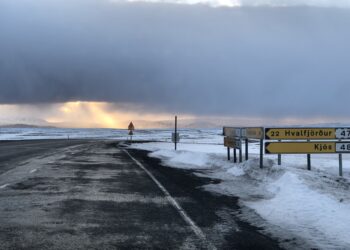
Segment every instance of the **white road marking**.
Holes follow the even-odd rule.
[[[5,184],[1,186],[0,185],[0,189],[6,188],[9,184]]]
[[[37,169],[33,169],[29,172],[32,173],[33,173],[37,171]]]
[[[211,244],[207,239],[204,233],[189,216],[185,211],[170,194],[164,186],[157,180],[153,174],[149,171],[137,160],[126,150],[123,150],[139,167],[147,173],[147,175],[151,178],[164,194],[169,203],[176,209],[183,219],[190,227],[197,237],[204,241],[208,246],[209,249],[211,249],[215,250],[217,248]]]

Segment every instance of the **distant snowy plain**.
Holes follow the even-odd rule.
[[[133,139],[153,142],[131,144],[131,148],[148,150],[150,156],[161,159],[164,165],[170,167],[194,170],[197,175],[221,180],[220,184],[211,184],[204,187],[208,191],[216,193],[238,197],[242,208],[238,216],[261,228],[264,232],[280,239],[281,246],[291,249],[350,249],[350,155],[343,155],[343,177],[338,177],[338,155],[312,155],[312,171],[306,171],[306,155],[282,155],[282,166],[277,166],[277,155],[264,155],[264,168],[260,170],[258,157],[259,145],[255,143],[249,143],[249,160],[238,164],[226,160],[227,152],[223,144],[222,129],[185,129],[180,131],[181,141],[176,152],[171,141],[172,130],[136,130]],[[123,140],[127,139],[127,130],[103,129],[68,129],[46,128],[0,128],[0,140],[68,139],[84,139]]]

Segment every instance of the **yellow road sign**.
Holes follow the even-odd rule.
[[[233,137],[241,137],[241,128],[235,127],[224,127],[223,130],[223,134],[224,136]]]
[[[320,154],[329,153],[337,153],[337,147],[339,147],[336,142],[324,142],[318,141],[320,142],[266,142],[265,145],[265,153],[268,154],[313,154],[322,153]],[[347,144],[345,143],[338,143],[341,144]],[[350,146],[349,148],[349,153],[350,151]],[[343,152],[345,153],[345,149]]]
[[[318,140],[325,139],[337,139],[336,132],[336,128],[265,128],[265,139],[270,140],[287,140],[318,139]],[[341,137],[344,138],[346,137]]]
[[[226,147],[240,149],[241,147],[241,142],[238,138],[238,140],[232,137],[224,137],[224,146]]]
[[[251,139],[263,139],[264,137],[264,132],[262,127],[249,127],[247,128],[242,128],[242,137],[245,137]]]

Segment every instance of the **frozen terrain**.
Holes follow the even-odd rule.
[[[289,248],[296,248],[305,247],[304,242],[292,242],[293,234],[297,238],[304,238],[311,247],[321,249],[350,249],[350,192],[350,156],[343,154],[343,177],[338,177],[338,155],[312,155],[312,171],[306,171],[306,155],[294,155],[282,156],[282,166],[277,165],[277,155],[264,155],[264,168],[260,170],[258,157],[259,145],[255,143],[249,143],[249,160],[241,163],[235,163],[227,161],[226,156],[227,152],[223,145],[222,129],[189,129],[180,131],[181,141],[178,145],[178,151],[174,151],[174,145],[170,142],[172,130],[136,130],[133,139],[153,142],[132,144],[133,148],[142,149],[150,151],[150,156],[161,159],[163,164],[171,167],[196,170],[197,175],[220,179],[221,183],[206,185],[205,189],[212,192],[239,197],[242,207],[240,214],[241,218],[261,228],[266,232],[280,238],[282,246]],[[128,130],[100,129],[68,129],[46,128],[1,128],[0,133],[0,140],[53,139],[74,138],[78,139],[87,138],[110,140],[126,140]]]
[[[312,248],[323,249],[350,249],[350,196],[349,190],[350,186],[350,156],[343,155],[344,177],[338,177],[338,155],[312,155],[312,171],[306,171],[306,155],[291,155],[282,157],[282,166],[277,166],[277,157],[273,155],[265,156],[263,169],[259,169],[258,151],[260,146],[255,143],[249,144],[250,159],[241,163],[228,162],[226,158],[226,149],[221,145],[214,144],[224,139],[218,135],[218,139],[208,138],[208,144],[189,143],[185,140],[178,145],[178,151],[174,151],[174,144],[159,142],[135,144],[131,147],[150,151],[150,156],[160,158],[164,164],[171,167],[191,169],[196,170],[197,175],[220,179],[221,183],[208,185],[204,188],[213,192],[239,197],[242,208],[241,217],[249,222],[262,228],[266,232],[280,238],[282,245],[288,248],[310,248],[299,242],[284,242],[284,240],[294,238],[290,235],[305,239]]]
[[[128,130],[116,129],[85,129],[53,128],[0,128],[0,140],[25,140],[48,139],[105,139],[124,140],[128,139]],[[181,138],[183,142],[190,143],[212,143],[221,144],[223,139],[219,136],[223,131],[219,129],[181,129]],[[155,141],[170,142],[172,130],[160,129],[148,129],[146,130],[136,130],[133,136],[133,140],[150,140]]]

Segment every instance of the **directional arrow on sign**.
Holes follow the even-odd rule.
[[[265,139],[270,140],[306,140],[311,139],[317,140],[328,139],[350,139],[350,128],[265,128]]]
[[[265,139],[270,140],[287,140],[318,139],[320,140],[325,139],[337,139],[336,134],[336,128],[265,128]],[[345,138],[347,137],[342,137]]]
[[[336,142],[269,142],[265,143],[265,153],[268,154],[300,154],[331,153],[336,153]]]

